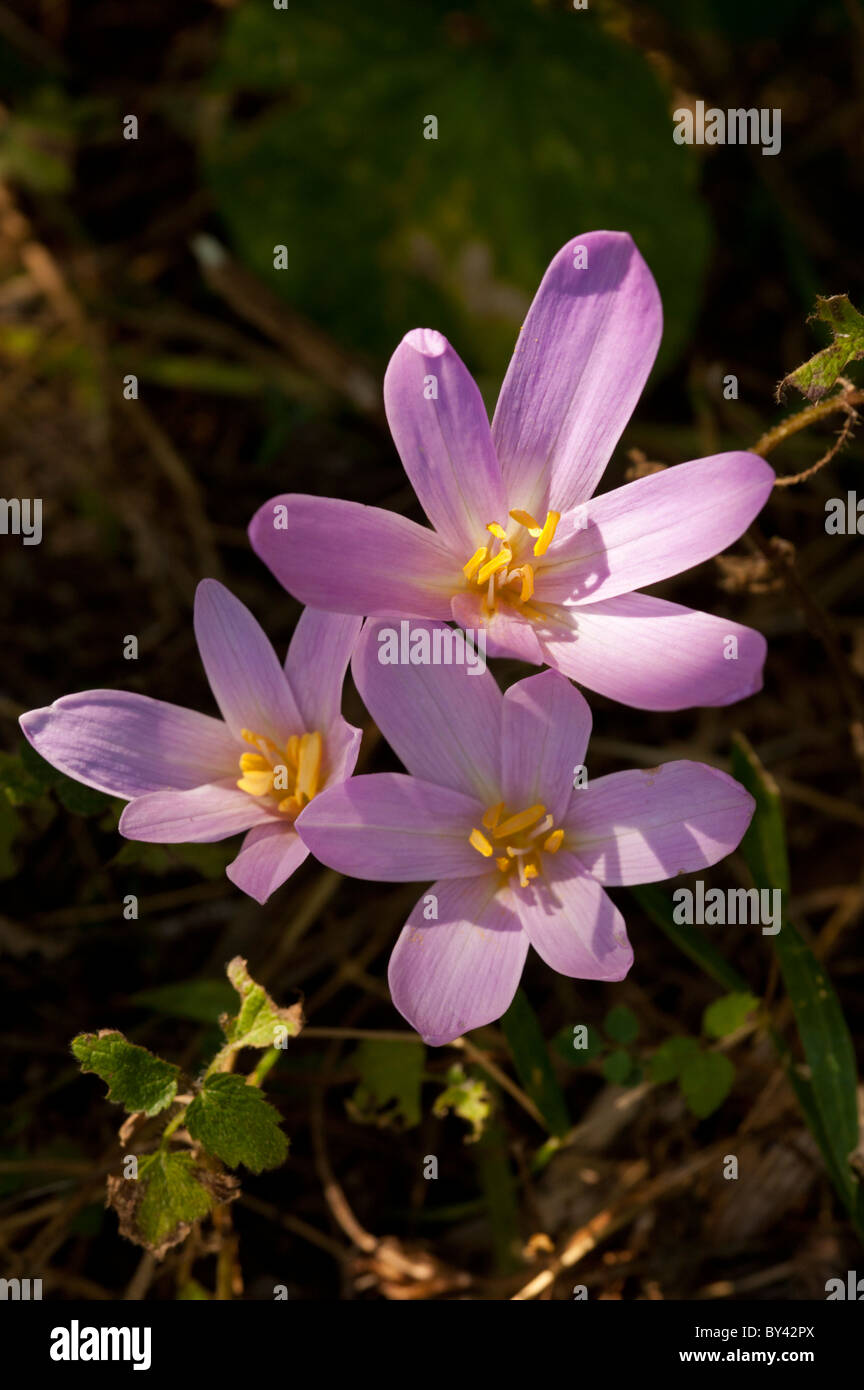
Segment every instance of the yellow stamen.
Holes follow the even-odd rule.
[[[531,807],[510,817],[496,826],[493,832],[494,839],[500,839],[511,836],[533,825],[547,813],[544,805],[538,803]]]
[[[487,829],[494,830],[498,823],[502,812],[504,808],[503,800],[487,810],[482,819],[482,823]]]
[[[249,772],[266,770],[269,766],[266,758],[259,754],[252,754],[251,753],[241,755],[240,762],[241,769],[244,773]]]
[[[530,862],[521,865],[520,880],[520,886],[527,887],[530,880],[537,877],[539,872],[538,867]]]
[[[482,585],[490,576],[499,570],[507,567],[512,559],[512,552],[509,546],[505,542],[498,553],[484,564],[477,575],[477,582]]]
[[[273,771],[256,771],[247,773],[236,784],[238,788],[256,797],[265,795],[273,789]]]
[[[321,765],[322,751],[322,743],[321,734],[317,731],[313,733],[304,733],[300,739],[296,790],[299,795],[310,801],[317,792]]]
[[[506,539],[506,534],[503,528],[498,523],[492,522],[487,524],[486,529],[494,536],[502,541]]]
[[[491,857],[494,852],[492,845],[479,829],[473,828],[469,838],[469,842],[471,846],[485,857]]]
[[[530,514],[523,510],[516,509],[509,512],[510,517],[527,529],[532,536],[539,537],[542,531],[540,524]]]
[[[564,830],[560,828],[552,832],[543,843],[543,850],[550,853],[555,853],[560,847],[564,837]]]
[[[534,553],[537,557],[545,554],[554,537],[560,517],[560,513],[556,511],[549,511],[542,529],[533,547]]]
[[[488,547],[480,547],[475,552],[467,563],[463,567],[463,572],[467,580],[471,580],[479,566],[488,557]]]
[[[506,873],[512,868],[512,861],[505,857],[500,857],[496,859],[496,864],[500,871]]]
[[[269,738],[265,736],[257,734],[252,731],[244,728],[241,732],[241,737],[247,742],[257,749],[261,753],[279,753],[277,745]]]
[[[519,572],[521,576],[521,589],[520,598],[523,603],[532,597],[534,591],[533,570],[529,564],[524,564]]]

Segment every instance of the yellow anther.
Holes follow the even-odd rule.
[[[497,825],[504,807],[504,802],[502,801],[491,807],[485,812],[481,822],[487,829],[494,830]]]
[[[289,739],[285,749],[285,756],[286,762],[292,769],[296,773],[300,753],[301,739],[299,735],[292,735]]]
[[[244,728],[241,732],[241,737],[247,742],[257,749],[259,753],[279,753],[277,745],[269,738]]]
[[[505,857],[496,858],[496,864],[499,870],[504,873],[509,872],[512,866],[512,861]]]
[[[512,559],[512,552],[510,546],[504,543],[498,553],[486,562],[480,570],[477,576],[478,583],[482,585],[493,574],[499,570],[507,567]]]
[[[242,778],[237,781],[237,787],[253,796],[259,797],[267,794],[273,789],[273,771],[255,771],[246,773]]]
[[[520,866],[520,885],[527,888],[530,880],[537,877],[539,872],[538,868],[535,863],[528,862]]]
[[[295,795],[291,795],[283,798],[278,803],[277,808],[279,812],[284,814],[289,812],[294,815],[298,814],[303,808],[303,799]]]
[[[473,828],[469,838],[469,842],[473,848],[485,857],[490,857],[494,854],[493,846],[478,828]]]
[[[486,560],[488,553],[488,547],[480,547],[475,552],[467,563],[463,567],[463,572],[467,580],[471,580],[481,563]]]
[[[522,510],[516,509],[509,512],[510,517],[527,529],[532,536],[540,537],[542,529],[540,525],[530,514]]]
[[[529,564],[523,564],[519,572],[521,579],[521,586],[520,599],[523,603],[532,597],[534,590],[533,569]]]
[[[495,827],[493,833],[494,839],[500,839],[511,836],[534,825],[546,815],[546,807],[539,803],[506,819]]]
[[[266,758],[259,754],[254,754],[250,753],[241,755],[240,762],[240,767],[243,772],[250,772],[266,770],[269,766]]]
[[[496,522],[492,522],[487,524],[486,528],[492,535],[501,540],[506,540],[506,533],[502,527]]]
[[[554,537],[560,517],[560,513],[556,511],[549,511],[542,529],[533,547],[534,553],[537,557],[545,554]]]
[[[551,853],[555,853],[560,847],[564,837],[564,830],[560,828],[553,831],[545,840],[542,847],[544,851]]]
[[[312,799],[317,792],[322,758],[322,743],[321,734],[317,731],[313,733],[304,733],[300,739],[296,790],[297,794],[308,800]]]

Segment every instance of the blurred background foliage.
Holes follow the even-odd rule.
[[[277,1282],[294,1298],[509,1296],[600,1213],[611,1213],[605,1240],[585,1253],[577,1275],[595,1297],[824,1297],[824,1282],[860,1259],[848,1164],[862,1023],[860,681],[864,666],[861,538],[825,535],[825,501],[857,486],[863,453],[855,438],[804,486],[776,490],[760,525],[793,549],[800,590],[776,575],[753,546],[658,587],[664,595],[758,626],[770,639],[765,690],[737,708],[649,716],[593,698],[592,775],[680,756],[743,769],[765,790],[765,827],[792,868],[784,951],[746,926],[674,932],[665,896],[617,893],[637,954],[629,980],[612,987],[562,980],[532,957],[513,1011],[455,1051],[410,1042],[386,992],[386,958],[418,890],[343,882],[310,863],[263,909],[241,898],[222,875],[234,846],[137,846],[117,839],[119,804],[59,777],[21,744],[16,716],[71,690],[114,685],[211,710],[191,635],[191,595],[205,573],[227,581],[284,648],[298,610],[249,551],[244,526],[274,490],[311,490],[419,514],[381,417],[380,380],[402,334],[420,323],[446,332],[478,378],[491,408],[525,309],[551,256],[568,237],[600,226],[630,230],[660,283],[666,328],[657,368],[601,486],[616,486],[635,470],[752,444],[796,403],[776,406],[775,383],[827,340],[807,319],[818,293],[864,301],[858,208],[864,194],[864,12],[858,0],[592,1],[588,9],[520,0],[272,7],[263,0],[19,0],[0,6],[0,446],[4,497],[42,497],[45,535],[38,548],[1,535],[0,968],[7,1103],[0,1141],[0,1264],[45,1279],[49,1296],[198,1298],[215,1289],[269,1299]],[[80,1078],[67,1049],[74,1034],[110,1026],[195,1073],[212,1050],[228,958],[240,953],[281,1004],[304,992],[309,1025],[267,1079],[293,1147],[286,1168],[247,1182],[230,1220],[155,1264],[121,1239],[103,1207],[104,1176],[117,1166],[116,1119],[93,1078]],[[693,104],[782,109],[782,152],[674,145],[671,112]],[[788,440],[771,457],[779,472],[800,472],[836,441],[837,415]],[[763,859],[755,842],[703,877],[717,887],[759,881]],[[829,618],[842,680],[801,601],[801,589]],[[366,724],[363,771],[396,765]],[[357,1225],[344,1224],[323,1193],[335,1173]],[[737,1184],[719,1176],[726,1152],[742,1159]],[[569,1280],[551,1280],[541,1296],[569,1297]],[[123,920],[125,895],[138,895],[139,918]],[[439,1157],[437,1182],[421,1173],[427,1154]],[[123,660],[127,635],[138,637],[139,660]],[[123,399],[128,374],[139,378],[139,400]],[[574,1054],[573,1027],[585,1025],[588,1045]],[[366,718],[349,687],[347,717]],[[743,764],[741,730],[759,754]]]

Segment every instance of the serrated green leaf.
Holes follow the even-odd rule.
[[[715,1000],[704,1010],[702,1024],[703,1031],[707,1036],[718,1039],[734,1032],[746,1022],[748,1017],[759,1005],[759,1000],[748,992],[734,992]]]
[[[571,1125],[566,1103],[554,1072],[548,1050],[536,1015],[523,990],[518,988],[510,1007],[501,1018],[501,1026],[509,1045],[520,1082],[543,1116],[552,1135],[560,1137],[567,1133]]]
[[[653,1082],[664,1083],[677,1078],[686,1062],[699,1051],[699,1044],[695,1038],[684,1036],[674,1036],[664,1041],[653,1054],[648,1064],[649,1076]]]
[[[639,1034],[639,1022],[632,1010],[626,1006],[614,1006],[607,1014],[603,1024],[604,1030],[609,1037],[625,1046],[634,1042]]]
[[[207,1152],[234,1169],[241,1163],[255,1173],[282,1165],[287,1155],[289,1141],[281,1129],[279,1112],[266,1100],[258,1087],[249,1085],[243,1077],[228,1073],[216,1073],[206,1078],[201,1090],[185,1111],[185,1124],[189,1133]]]
[[[792,384],[809,400],[815,402],[826,396],[849,363],[864,357],[864,317],[853,306],[845,294],[828,297],[818,297],[814,313],[809,317],[819,319],[831,327],[833,342],[785,377],[780,384],[778,395]]]
[[[179,1068],[154,1055],[145,1048],[132,1044],[119,1032],[106,1030],[97,1034],[80,1034],[72,1041],[71,1048],[84,1073],[96,1073],[108,1086],[108,1100],[121,1105],[130,1113],[142,1112],[149,1116],[157,1114],[172,1102],[178,1089]]]
[[[607,1055],[602,1064],[602,1071],[605,1079],[612,1084],[624,1085],[631,1073],[633,1064],[630,1054],[625,1049],[617,1049]]]
[[[396,1125],[408,1127],[418,1124],[421,1117],[420,1095],[425,1062],[425,1048],[420,1041],[367,1040],[362,1042],[352,1055],[352,1061],[360,1073],[360,1081],[349,1103],[349,1111],[355,1119],[385,1127]]]
[[[168,1016],[208,1024],[217,1024],[221,1016],[234,1004],[236,997],[229,983],[222,979],[187,980],[137,992],[130,1000],[132,1004],[157,1011]]]
[[[471,1133],[466,1136],[466,1142],[475,1142],[480,1139],[491,1111],[492,1098],[485,1080],[466,1074],[461,1064],[456,1063],[447,1072],[447,1087],[436,1099],[433,1106],[433,1113],[440,1117],[451,1111],[471,1126]]]
[[[193,1156],[188,1153],[158,1150],[153,1154],[139,1158],[137,1179],[109,1179],[109,1203],[117,1211],[122,1234],[159,1256],[184,1239],[192,1223],[205,1217],[214,1206],[214,1196],[202,1184]]]
[[[262,1049],[284,1045],[285,1038],[297,1036],[301,1030],[303,1022],[302,1005],[298,1003],[287,1008],[279,1008],[263,987],[255,982],[249,974],[246,961],[236,956],[227,967],[228,979],[241,998],[240,1012],[234,1019],[224,1018],[222,1024],[227,1042],[233,1048],[248,1047]]]
[[[690,1110],[697,1118],[705,1118],[716,1110],[727,1096],[734,1081],[735,1069],[731,1061],[723,1053],[706,1051],[696,1053],[685,1060],[681,1069],[679,1082],[682,1092]]]

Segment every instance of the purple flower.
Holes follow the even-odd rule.
[[[288,591],[315,607],[363,615],[395,614],[456,621],[468,629],[488,628],[488,651],[554,667],[589,688],[636,707],[662,709],[729,704],[760,689],[765,640],[752,629],[635,591],[712,557],[736,539],[758,513],[771,490],[774,472],[758,455],[735,451],[679,465],[591,498],[647,379],[661,337],[662,309],[653,277],[627,233],[592,232],[568,244],[555,256],[543,279],[519,337],[490,428],[479,390],[443,335],[423,328],[408,333],[392,357],[384,382],[385,407],[396,447],[433,531],[394,513],[341,500],[287,494],[270,500],[254,517],[249,531],[253,547]]]
[[[262,904],[310,853],[295,829],[295,818],[321,790],[350,777],[357,760],[361,732],[346,723],[340,713],[342,682],[360,626],[357,618],[304,610],[297,624],[283,669],[267,637],[248,609],[219,582],[207,578],[196,590],[194,624],[199,653],[223,720],[134,693],[98,689],[71,695],[21,716],[20,724],[31,745],[51,764],[82,783],[129,801],[118,828],[129,839],[158,843],[213,842],[247,831],[240,852],[227,869],[229,879]]]
[[[394,1004],[429,1044],[439,1045],[501,1016],[514,997],[529,943],[555,971],[578,978],[620,980],[633,961],[623,919],[602,886],[652,882],[713,865],[738,845],[754,812],[753,798],[729,776],[700,762],[682,761],[604,776],[574,790],[574,772],[583,765],[592,719],[585,699],[562,675],[550,670],[517,682],[503,696],[489,670],[469,675],[457,665],[389,666],[380,664],[382,624],[368,623],[351,662],[355,681],[375,721],[411,775],[388,773],[356,777],[319,795],[300,815],[297,830],[320,861],[355,877],[391,881],[437,880],[413,910],[390,959],[389,980]],[[414,622],[411,627],[431,632],[442,624]]]

